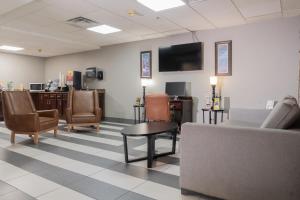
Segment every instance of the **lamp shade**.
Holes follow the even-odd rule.
[[[218,82],[218,78],[215,76],[211,76],[210,79],[210,85],[217,85]]]
[[[153,80],[151,79],[141,79],[141,85],[147,87],[147,86],[151,86],[153,84]]]

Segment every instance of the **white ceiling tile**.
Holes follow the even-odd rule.
[[[267,15],[274,13],[282,12],[281,11],[281,7],[280,0],[250,0],[252,1],[246,0],[233,0],[234,2],[241,12],[246,18],[258,16]]]
[[[261,21],[263,21],[273,19],[282,17],[282,13],[280,12],[278,13],[274,13],[272,14],[259,16],[247,18],[247,22],[250,23]]]
[[[0,14],[1,15],[11,11],[17,8],[26,4],[30,3],[33,0],[9,0],[7,1],[1,1]]]
[[[282,0],[282,2],[283,12],[284,16],[295,16],[300,15],[300,1],[298,0]]]
[[[282,0],[284,10],[295,10],[300,9],[300,1],[298,0]]]
[[[71,10],[67,7],[68,8],[55,6],[54,5],[50,5],[34,13],[35,14],[39,16],[46,16],[55,20],[60,21],[64,21],[80,16],[80,14]]]
[[[170,9],[160,13],[162,15],[166,17],[172,21],[177,24],[182,28],[184,28],[188,29],[192,31],[215,28],[214,27],[209,21],[208,21],[198,13],[192,9],[186,6],[182,6],[184,7],[179,7],[174,9]]]
[[[95,11],[97,8],[95,5],[90,3],[89,1],[85,0],[42,0],[45,2],[49,4],[60,8],[64,8],[80,14],[83,14]]]
[[[130,32],[136,35],[138,35],[154,33],[155,31],[145,26],[134,22],[130,20],[125,17],[119,16],[112,13],[103,9],[100,9],[100,8],[95,12],[93,12],[83,16],[95,21],[96,21],[100,24],[105,24],[110,25],[117,28]]]
[[[46,32],[50,33],[54,32],[52,33],[66,33],[73,32],[77,31],[82,30],[81,28],[77,27],[64,23],[60,23],[56,22],[58,23],[54,23],[47,26],[41,27],[40,27],[38,31]]]
[[[135,0],[120,0],[116,1],[112,0],[86,0],[88,1],[95,5],[112,12],[118,15],[123,16],[128,16],[128,11],[130,10],[134,10],[143,15],[149,15],[154,13],[155,12],[151,10],[139,3]]]
[[[0,24],[4,23],[17,18],[25,16],[32,13],[33,12],[42,9],[42,8],[47,6],[47,4],[41,1],[33,1],[29,3],[19,7],[9,12],[4,15],[1,16],[0,20]]]
[[[292,10],[285,10],[283,13],[284,16],[287,17],[297,16],[300,15],[300,9],[296,9]]]
[[[140,24],[153,30],[160,32],[177,29],[181,27],[177,25],[176,24],[166,19],[155,14],[151,14],[151,15],[138,16],[128,17],[130,20],[138,24]]]
[[[197,10],[200,14],[206,18],[216,26],[219,27],[224,27],[238,25],[244,24],[245,22],[244,18],[241,16],[239,12],[235,7],[230,0],[209,0],[205,1],[191,4],[192,7]]]

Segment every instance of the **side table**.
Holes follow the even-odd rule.
[[[143,122],[145,122],[145,116],[146,112],[145,114],[145,109],[143,104],[139,104],[141,105],[133,105],[134,113],[134,122],[135,124],[140,123],[141,123],[141,109],[143,109],[144,113],[143,112],[144,116]]]
[[[212,124],[212,111],[214,115],[214,124],[217,124],[217,116],[219,115],[217,115],[219,111],[221,114],[221,122],[223,122],[223,117],[224,109],[221,109],[215,110],[207,108],[203,108],[202,110],[203,114],[203,123],[205,123],[205,112],[208,112],[209,114],[209,124]]]

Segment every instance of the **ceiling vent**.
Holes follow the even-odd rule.
[[[73,18],[66,21],[67,24],[77,27],[86,29],[87,28],[93,27],[99,25],[98,22],[94,21],[90,19],[86,18],[80,16],[80,17]]]

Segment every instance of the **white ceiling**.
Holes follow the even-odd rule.
[[[193,31],[211,29],[239,25],[279,17],[284,17],[300,15],[300,0],[187,0],[187,5],[180,7],[159,12],[155,12],[147,8],[140,4],[135,0],[0,0],[0,45],[5,45],[16,46],[25,48],[20,54],[48,57],[97,49],[102,46],[161,37]],[[68,24],[64,21],[80,16],[85,17],[98,22],[100,24],[107,24],[124,30],[120,32],[106,35],[97,34]],[[132,17],[128,15],[128,11],[133,9],[140,14]]]

